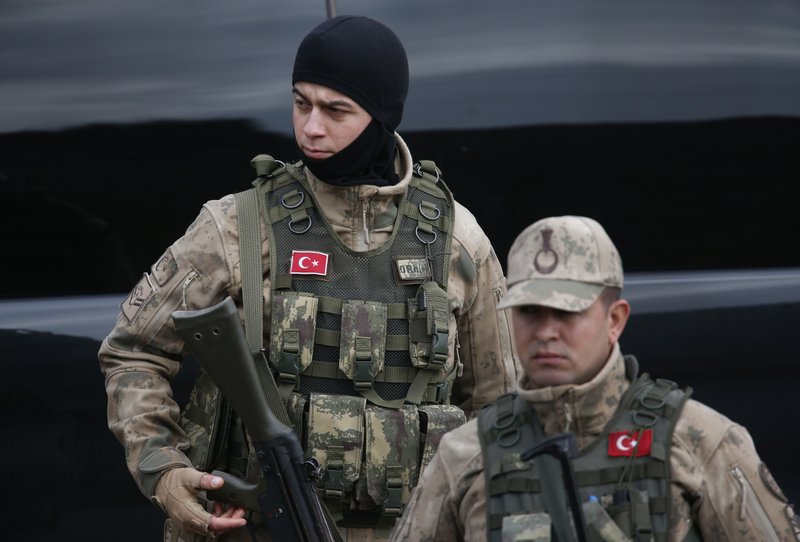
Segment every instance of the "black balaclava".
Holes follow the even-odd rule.
[[[371,115],[373,120],[352,143],[331,157],[321,160],[303,157],[304,162],[314,175],[326,183],[343,186],[361,184],[390,185],[399,181],[393,167],[397,144],[393,134],[401,120],[409,83],[408,63],[405,51],[397,36],[383,24],[364,16],[337,16],[318,25],[301,42],[295,59],[292,82],[306,82],[319,84],[341,92],[355,101]]]

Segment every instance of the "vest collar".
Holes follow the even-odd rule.
[[[608,360],[598,374],[591,381],[578,385],[566,385],[532,389],[524,373],[518,383],[518,395],[531,404],[536,411],[547,436],[567,431],[575,432],[579,447],[583,447],[597,437],[614,415],[622,396],[630,385],[625,376],[625,363],[617,342]]]
[[[367,184],[348,186],[336,186],[325,183],[316,178],[308,168],[304,168],[309,182],[315,194],[319,198],[327,199],[328,197],[345,201],[362,200],[367,200],[377,196],[393,197],[404,194],[412,176],[412,159],[409,148],[399,134],[395,133],[397,148],[397,155],[395,159],[395,169],[400,179],[397,184],[388,186],[379,186]]]
[[[394,185],[381,187],[374,185],[334,186],[320,181],[306,167],[304,170],[310,187],[326,220],[345,243],[353,250],[364,251],[381,245],[391,233],[398,213],[397,203],[406,192],[412,177],[412,158],[406,143],[395,133],[397,144],[397,156],[395,160],[395,167],[400,181]]]

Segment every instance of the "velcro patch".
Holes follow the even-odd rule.
[[[138,317],[142,309],[149,300],[155,294],[155,289],[150,281],[149,275],[145,273],[142,278],[133,289],[129,295],[120,306],[121,311],[125,316],[129,324],[133,324]]]
[[[318,251],[305,251],[293,250],[290,265],[290,274],[313,275],[327,275],[329,255]]]
[[[609,434],[608,447],[608,455],[612,457],[631,457],[635,452],[637,457],[650,455],[651,451],[653,438],[651,429],[646,429],[639,432],[631,432],[627,431],[613,432]]]
[[[429,264],[426,258],[396,258],[395,260],[397,273],[400,280],[405,281],[423,281],[427,279],[431,276],[431,272]]]
[[[175,274],[178,268],[177,263],[170,249],[169,248],[152,268],[152,275],[156,282],[160,286],[164,286],[169,279]]]

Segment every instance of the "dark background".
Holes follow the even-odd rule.
[[[627,271],[800,266],[800,253],[795,249],[793,184],[800,178],[800,117],[766,117],[672,123],[559,125],[486,130],[427,131],[403,134],[415,160],[430,159],[437,162],[457,200],[473,212],[490,238],[503,265],[514,236],[536,219],[553,214],[585,214],[600,221],[620,248]],[[246,121],[223,121],[90,126],[61,131],[0,134],[0,169],[5,175],[0,192],[5,209],[0,218],[6,265],[1,268],[0,297],[125,292],[194,219],[205,201],[247,188],[255,175],[248,161],[259,152],[285,160],[296,160],[296,150],[288,137],[262,132]]]

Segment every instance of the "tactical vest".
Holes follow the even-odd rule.
[[[383,247],[359,253],[344,245],[325,219],[306,180],[302,164],[283,165],[266,155],[253,160],[259,176],[254,185],[267,226],[270,245],[271,320],[268,359],[292,423],[308,455],[319,461],[325,474],[320,483],[320,494],[340,526],[389,527],[399,515],[421,471],[432,456],[442,434],[466,421],[462,410],[449,404],[450,387],[459,367],[457,360],[449,359],[449,303],[446,290],[452,238],[454,201],[432,161],[417,164],[405,196],[399,201],[393,233]],[[247,471],[245,432],[205,373],[201,373],[181,421],[193,444],[187,455],[199,469],[222,468],[241,475]]]
[[[634,381],[622,398],[616,413],[598,438],[582,450],[572,462],[581,501],[599,503],[603,520],[611,519],[630,540],[663,542],[667,539],[670,510],[670,452],[672,435],[680,412],[691,391],[678,389],[674,382],[658,379],[654,381],[646,373]],[[543,494],[543,482],[540,469],[559,468],[546,456],[540,456],[528,461],[521,461],[520,456],[545,438],[535,412],[528,403],[513,393],[502,396],[495,405],[482,409],[479,414],[479,432],[483,453],[487,495],[487,528],[489,541],[515,540],[514,532],[531,532],[546,526],[546,540],[550,540],[550,514],[545,503],[553,497]],[[587,517],[589,541],[604,540],[599,532],[604,521]],[[636,378],[637,367],[634,357],[626,356],[626,372],[630,381]],[[650,453],[638,456],[638,446],[643,442],[650,442]],[[617,446],[613,446],[615,455],[611,457],[610,437],[613,433]],[[617,455],[620,449],[627,450],[628,455]],[[564,541],[554,532],[552,540]],[[562,509],[553,513],[567,513]]]

